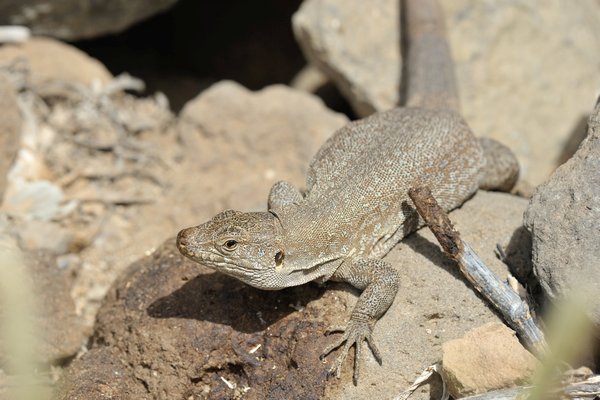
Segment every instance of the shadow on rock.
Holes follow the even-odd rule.
[[[327,365],[319,360],[319,351],[325,347],[327,338],[323,335],[327,310],[333,309],[332,303],[339,303],[334,296],[320,296],[324,291],[315,285],[307,285],[274,292],[258,290],[180,256],[171,238],[150,255],[137,261],[115,282],[98,314],[90,351],[69,369],[59,384],[58,398],[67,399],[75,393],[101,393],[105,385],[99,380],[88,380],[89,376],[106,376],[111,364],[124,367],[118,381],[114,381],[113,393],[128,399],[127,394],[141,391],[156,398],[199,398],[216,399],[245,397],[249,399],[278,398],[321,398],[327,381]],[[94,394],[80,398],[95,400]]]
[[[311,285],[277,291],[265,291],[253,288],[237,280],[220,273],[202,273],[190,280],[178,289],[167,295],[159,298],[150,304],[147,309],[148,316],[155,318],[179,318],[192,319],[211,322],[229,326],[239,332],[250,333],[260,331],[278,321],[321,295],[323,291],[315,285]],[[191,262],[182,258],[182,264]]]

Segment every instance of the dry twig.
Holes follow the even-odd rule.
[[[511,328],[515,330],[526,347],[538,357],[544,355],[547,351],[547,345],[543,333],[531,316],[527,303],[520,298],[518,294],[489,269],[469,245],[461,239],[459,234],[453,227],[446,212],[444,212],[433,197],[429,188],[423,187],[410,189],[409,194],[419,213],[436,237],[445,253],[458,263],[460,270],[467,279],[502,315]]]

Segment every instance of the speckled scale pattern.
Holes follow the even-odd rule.
[[[345,245],[348,252],[355,248],[355,255],[368,255],[379,240],[388,238],[401,228],[407,216],[406,208],[411,206],[407,191],[414,185],[428,185],[444,209],[449,210],[458,207],[478,189],[480,172],[484,164],[484,158],[477,140],[461,117],[453,111],[416,108],[397,108],[352,123],[336,132],[317,153],[310,166],[307,178],[307,195],[294,211],[282,216],[287,232],[298,239],[310,237],[313,246],[321,243],[330,250]],[[410,231],[394,236],[396,242]]]

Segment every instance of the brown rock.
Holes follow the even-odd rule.
[[[111,73],[98,61],[72,46],[50,38],[39,37],[33,38],[22,44],[7,44],[0,47],[0,62],[9,63],[23,57],[29,64],[32,76],[32,84],[38,84],[50,80],[60,80],[70,82],[76,82],[88,86],[95,81],[106,83],[112,79]]]
[[[142,382],[134,380],[131,367],[120,356],[119,352],[116,348],[102,347],[87,352],[81,357],[73,361],[68,373],[58,384],[52,399],[59,400],[104,400],[108,399],[117,400],[144,399],[148,398]]]
[[[468,332],[461,338],[446,342],[442,347],[443,352],[442,371],[450,393],[454,398],[458,398],[504,388],[512,387],[525,384],[529,382],[538,363],[534,356],[530,353],[520,344],[513,331],[500,322],[486,324]]]
[[[182,207],[193,205],[195,214],[175,213],[182,225],[191,223],[178,218],[184,215],[193,215],[199,223],[226,208],[245,210],[265,209],[269,188],[278,180],[288,180],[301,187],[305,185],[305,176],[310,161],[319,148],[332,133],[349,121],[341,114],[330,112],[317,97],[280,85],[275,85],[253,92],[232,81],[223,81],[214,85],[186,104],[181,113],[179,129],[185,145],[185,157],[191,165],[185,171],[201,171],[201,176],[185,175],[181,182],[185,196],[197,197],[195,203],[189,201],[189,197],[180,198]]]
[[[0,75],[0,205],[7,182],[7,174],[15,158],[20,147],[21,135],[21,126],[22,122],[20,112],[18,108],[15,89],[9,81]]]
[[[103,380],[90,381],[89,376],[106,376],[112,361],[107,366],[101,359],[111,353],[111,360],[121,360],[122,364],[131,366],[112,389],[112,395],[126,399],[125,393],[133,391],[142,383],[145,389],[143,395],[157,399],[194,398],[220,399],[241,396],[248,399],[283,398],[321,398],[326,382],[326,365],[319,361],[319,351],[325,344],[323,307],[315,307],[309,302],[323,292],[313,284],[277,292],[257,291],[236,280],[214,272],[182,257],[177,251],[173,240],[169,240],[151,255],[133,264],[111,289],[98,315],[93,350],[66,372],[61,385],[61,398],[69,399],[76,394],[81,394],[81,399],[95,399],[94,395],[84,394],[100,392],[107,383]],[[332,302],[333,296],[329,295],[319,302]],[[301,312],[296,307],[305,307]]]
[[[336,84],[359,116],[366,116],[378,111],[390,109],[398,103],[400,90],[400,34],[398,27],[400,15],[396,0],[372,0],[367,2],[358,0],[309,0],[302,3],[301,8],[294,15],[292,21],[295,35],[307,59],[327,74]]]

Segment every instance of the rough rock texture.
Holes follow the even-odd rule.
[[[131,380],[131,366],[119,357],[119,349],[112,347],[99,347],[86,353],[71,364],[69,371],[70,376],[62,381],[54,393],[54,399],[77,400],[100,400],[113,399],[117,400],[138,399],[149,399],[141,381]],[[82,386],[83,382],[88,383]]]
[[[600,258],[600,107],[598,105],[589,122],[588,135],[574,156],[557,170],[546,183],[540,186],[531,200],[524,217],[525,225],[532,235],[533,268],[547,297],[554,300],[564,295],[575,292],[580,295],[585,293],[592,303],[593,311],[593,320],[600,331]]]
[[[586,114],[595,88],[600,86],[600,76],[597,72],[600,61],[600,8],[595,0],[587,0],[574,3],[568,0],[550,0],[542,8],[526,0],[506,0],[498,2],[484,2],[476,0],[442,0],[450,41],[455,62],[463,113],[476,135],[492,137],[508,145],[518,156],[524,178],[537,186],[557,167],[565,143],[578,127],[581,117]],[[308,58],[330,75],[360,115],[390,108],[397,103],[400,65],[398,33],[398,0],[379,0],[372,2],[357,0],[307,0],[293,19],[296,36]]]
[[[498,318],[460,276],[455,266],[441,254],[429,231],[421,230],[406,240],[386,258],[401,271],[402,287],[394,304],[375,329],[375,337],[384,357],[383,366],[379,366],[371,356],[365,357],[358,388],[351,384],[351,359],[345,364],[341,379],[326,380],[326,371],[333,357],[322,363],[318,360],[319,353],[332,338],[322,336],[326,326],[344,323],[356,299],[356,293],[343,284],[327,284],[327,291],[312,284],[272,292],[253,289],[233,279],[211,271],[180,256],[171,239],[149,256],[133,264],[111,289],[98,315],[92,350],[68,370],[59,386],[60,399],[67,399],[75,393],[97,393],[102,385],[112,386],[112,381],[86,379],[94,369],[104,368],[99,359],[109,354],[111,366],[119,362],[131,366],[123,369],[124,376],[114,383],[114,394],[138,390],[140,381],[154,398],[231,398],[243,394],[247,399],[312,398],[349,399],[388,398],[406,388],[425,367],[440,359],[442,343],[461,336],[468,330]],[[494,257],[493,250],[496,242],[506,240],[518,226],[527,201],[505,194],[481,192],[462,208],[450,215],[464,236],[500,276],[506,276],[506,268]],[[416,399],[429,399],[428,389],[412,395]],[[80,399],[93,399],[97,397],[81,395]]]
[[[21,116],[18,107],[15,89],[9,81],[4,77],[0,75],[0,205],[2,202],[2,198],[6,184],[6,176],[15,158],[20,147],[21,135]]]
[[[348,121],[344,116],[327,110],[317,98],[288,88],[282,85],[274,85],[254,93],[231,81],[223,81],[213,86],[188,103],[180,114],[180,129],[184,146],[189,142],[201,150],[202,154],[195,154],[187,148],[187,156],[196,163],[195,171],[202,171],[202,176],[189,175],[184,183],[188,186],[187,190],[196,191],[203,185],[203,198],[213,200],[210,209],[206,209],[206,203],[194,205],[194,213],[184,215],[199,221],[210,218],[217,212],[227,208],[250,210],[264,209],[269,188],[278,180],[289,180],[303,186],[308,163],[321,145],[332,133]],[[181,227],[192,222],[181,219]],[[189,208],[188,199],[181,200]]]
[[[397,103],[401,76],[399,66],[401,66],[399,20],[400,15],[398,7],[394,7],[391,0],[352,1],[342,0],[310,0],[304,2],[298,12],[294,14],[292,21],[295,34],[306,57],[331,77],[359,115],[366,116],[378,111],[390,109]]]
[[[514,332],[502,323],[488,323],[466,333],[464,337],[446,342],[442,347],[443,354],[442,363],[442,369],[450,394],[455,398],[478,394],[498,389],[507,388],[525,384],[529,382],[538,363],[536,358],[521,345]]]
[[[137,387],[141,381],[149,394],[155,399],[194,398],[222,399],[242,396],[249,399],[280,398],[318,398],[326,382],[326,365],[319,361],[319,349],[325,345],[324,331],[324,308],[306,304],[323,292],[314,285],[275,292],[257,291],[240,282],[195,264],[179,255],[173,240],[169,240],[151,255],[133,264],[108,294],[99,314],[93,339],[95,349],[69,371],[62,386],[70,389],[60,391],[64,399],[71,399],[74,393],[93,393],[99,390],[99,382],[81,378],[81,370],[106,369],[93,351],[112,355],[112,364],[120,360],[131,367],[124,370],[123,382],[112,391],[123,397],[122,388]],[[326,297],[327,303],[336,303],[332,295]],[[301,312],[294,309],[307,306]]]
[[[61,42],[50,38],[35,37],[22,44],[6,44],[0,47],[0,64],[7,64],[25,60],[31,72],[31,83],[35,85],[52,80],[58,80],[77,83],[88,86],[95,82],[106,83],[110,81],[112,76],[105,66],[73,46]]]
[[[108,2],[89,0],[62,0],[58,1],[36,0],[5,0],[0,3],[0,24],[12,24],[29,26],[35,34],[46,35],[68,40],[84,39],[122,31],[133,24],[168,8],[178,0],[112,0]]]

